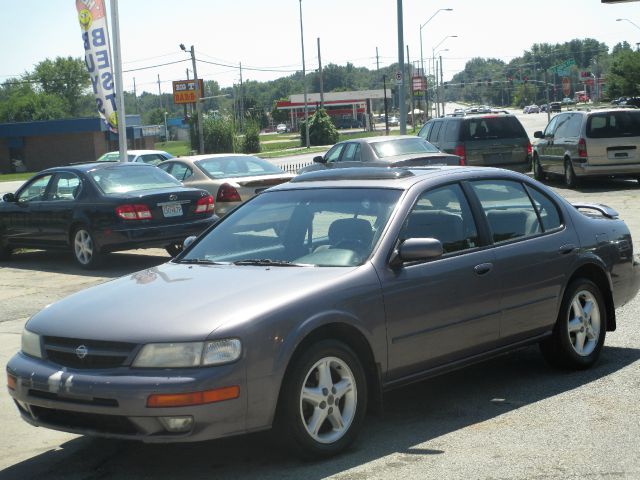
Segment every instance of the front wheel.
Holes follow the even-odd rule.
[[[183,244],[181,243],[174,243],[169,245],[168,245],[164,248],[167,252],[172,258],[175,257],[183,251]]]
[[[341,342],[333,340],[324,340],[313,345],[305,351],[288,372],[282,392],[282,403],[279,410],[279,426],[283,431],[283,436],[294,450],[305,458],[319,458],[332,456],[346,449],[355,439],[364,419],[367,402],[367,385],[364,370],[358,358],[350,348]]]
[[[558,318],[551,337],[541,342],[541,350],[546,359],[554,365],[574,369],[584,369],[589,367],[597,361],[603,347],[606,332],[607,318],[605,303],[601,292],[598,286],[589,279],[576,279],[568,287],[564,295]]]
[[[92,269],[97,267],[102,261],[102,257],[94,240],[92,233],[85,227],[82,226],[75,229],[72,235],[72,253],[73,251],[75,261],[84,269]]]

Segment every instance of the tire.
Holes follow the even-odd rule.
[[[570,160],[565,160],[564,167],[564,183],[567,188],[574,188],[579,184],[578,179],[575,174],[572,164]]]
[[[290,368],[284,381],[277,421],[281,436],[296,453],[305,459],[330,457],[344,451],[356,438],[365,417],[367,406],[367,385],[364,370],[359,359],[351,349],[341,342],[333,340],[324,340],[308,347]]]
[[[168,245],[164,248],[167,252],[172,258],[175,257],[183,251],[183,244],[181,243],[174,243],[169,245]]]
[[[84,269],[93,269],[99,266],[103,260],[103,256],[99,251],[92,234],[87,227],[81,226],[74,229],[71,238],[71,247],[72,253],[77,264]]]
[[[545,179],[545,174],[539,162],[539,158],[538,155],[534,155],[533,160],[533,170],[534,178],[539,181],[541,181]]]
[[[2,261],[9,260],[12,254],[13,250],[11,247],[5,246],[0,246],[0,261]]]
[[[585,369],[590,367],[599,359],[606,335],[607,315],[604,299],[598,286],[589,279],[580,278],[575,280],[567,287],[553,332],[552,336],[540,343],[542,353],[547,361],[555,366],[572,369]]]

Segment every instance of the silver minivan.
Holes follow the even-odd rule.
[[[552,118],[544,131],[536,131],[533,136],[539,140],[533,146],[533,167],[535,179],[541,180],[548,174],[561,174],[567,187],[572,188],[577,185],[581,177],[592,176],[610,176],[634,178],[640,180],[640,109],[613,109],[586,111],[573,111],[559,114]]]

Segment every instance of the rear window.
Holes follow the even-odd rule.
[[[243,156],[232,156],[228,157],[217,157],[195,161],[197,165],[209,178],[215,179],[276,174],[284,173],[281,169],[262,159],[251,156],[247,157]]]
[[[488,117],[481,117],[466,119],[463,124],[462,133],[462,140],[469,140],[494,139],[511,138],[527,138],[527,134],[518,120],[514,117],[506,117],[502,116]]]
[[[135,191],[147,190],[172,187],[173,188],[181,186],[181,183],[169,174],[158,168],[141,165],[140,166],[104,168],[96,169],[88,172],[90,176],[95,182],[103,193],[108,194],[125,193]]]
[[[640,136],[640,111],[615,111],[598,113],[590,115],[587,121],[586,134],[588,138],[607,138]]]
[[[420,137],[413,138],[405,138],[373,143],[371,145],[379,159],[382,158],[399,155],[417,153],[436,153],[440,151],[437,148]]]

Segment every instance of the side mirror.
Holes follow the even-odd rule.
[[[398,248],[396,253],[391,261],[392,266],[398,266],[405,262],[422,261],[440,257],[444,253],[442,243],[438,240],[434,238],[411,238],[402,242]]]
[[[535,131],[534,134],[534,138],[538,138],[540,139],[544,138],[543,133],[542,131]]]
[[[183,250],[185,250],[195,241],[197,237],[195,236],[190,236],[186,238],[183,243]]]
[[[313,162],[316,163],[318,163],[325,164],[326,162],[325,158],[322,156],[317,156],[313,158]]]
[[[7,193],[3,195],[3,201],[8,203],[12,202],[16,202],[16,198],[14,193]]]

